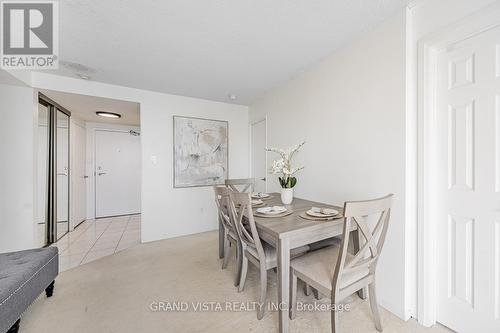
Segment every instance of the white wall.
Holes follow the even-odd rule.
[[[297,164],[304,164],[305,168],[298,176],[296,195],[303,198],[341,205],[346,200],[357,200],[377,197],[391,192],[395,194],[394,209],[385,247],[378,266],[377,286],[380,304],[400,317],[406,317],[404,300],[405,280],[404,272],[405,262],[405,206],[405,52],[405,18],[403,10],[373,31],[368,33],[359,40],[333,54],[320,63],[283,86],[276,89],[249,107],[251,121],[260,119],[267,115],[268,145],[286,147],[305,139],[307,143],[297,157]],[[277,181],[271,176],[268,183],[272,190],[280,190]],[[275,156],[269,155],[269,163]]]
[[[217,225],[212,187],[173,189],[173,115],[181,115],[224,120],[229,121],[229,177],[248,177],[248,108],[243,106],[172,95],[64,77],[41,73],[32,73],[33,86],[40,89],[45,89],[131,101],[140,103],[141,121],[142,169],[142,241],[150,241],[216,229]],[[152,156],[156,157],[156,164],[151,160]]]
[[[34,220],[34,197],[35,171],[33,167],[36,156],[35,141],[34,135],[37,131],[36,112],[36,100],[32,89],[27,87],[0,84],[0,253],[35,247]]]

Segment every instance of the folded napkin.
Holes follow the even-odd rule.
[[[338,211],[330,208],[324,208],[312,207],[311,210],[316,213],[320,213],[326,215],[331,215],[338,214]]]
[[[267,207],[263,207],[258,209],[257,212],[262,213],[282,212],[286,211],[286,208],[283,206],[269,206]]]

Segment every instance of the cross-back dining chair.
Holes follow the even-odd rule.
[[[257,227],[254,218],[251,203],[251,198],[250,193],[241,193],[230,190],[230,212],[240,240],[241,248],[241,257],[242,261],[240,279],[238,287],[239,292],[243,291],[245,284],[248,268],[248,262],[250,262],[260,269],[260,278],[259,305],[257,315],[258,320],[262,319],[265,311],[265,306],[267,290],[267,271],[277,267],[277,256],[275,248],[265,242],[261,241]],[[295,257],[301,254],[306,253],[309,248],[304,246],[296,249],[292,250],[290,256]]]
[[[255,184],[255,179],[253,178],[248,178],[244,179],[226,179],[225,181],[225,185],[230,189],[233,191],[238,192],[252,192],[254,188]]]
[[[325,295],[331,295],[331,322],[332,332],[339,332],[338,311],[334,308],[337,304],[348,296],[368,285],[370,304],[374,318],[376,329],[382,332],[382,328],[375,289],[376,269],[379,256],[383,247],[389,223],[393,193],[381,198],[365,201],[352,201],[344,203],[344,219],[342,240],[340,246],[333,246],[309,253],[291,261],[291,298],[290,319],[295,318],[297,278],[302,280]],[[348,253],[349,235],[354,225],[356,226],[363,245],[355,254]],[[369,225],[368,220],[372,221],[373,217],[377,221],[373,229]]]
[[[230,190],[224,186],[215,186],[214,189],[217,207],[218,211],[219,219],[224,230],[224,237],[223,241],[224,247],[224,256],[222,265],[222,269],[226,269],[232,251],[230,251],[230,244],[236,248],[236,257],[238,264],[235,281],[235,287],[239,281],[240,259],[239,242],[239,238],[232,219],[230,217],[230,199],[229,194]]]

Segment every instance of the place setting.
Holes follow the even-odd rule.
[[[254,213],[254,216],[259,217],[271,218],[288,216],[289,215],[293,213],[293,210],[285,207],[286,206],[265,206],[267,207],[262,207],[257,209]]]
[[[255,200],[267,200],[272,198],[272,195],[268,193],[260,192],[254,192],[253,194],[252,192],[251,198]]]
[[[327,221],[337,219],[342,217],[342,215],[339,210],[333,208],[321,207],[311,207],[310,209],[299,214],[300,217],[304,219],[316,221]]]

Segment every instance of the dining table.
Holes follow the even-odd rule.
[[[299,198],[294,198],[291,204],[284,206],[293,213],[280,217],[266,217],[254,216],[255,222],[260,238],[269,244],[275,247],[277,254],[277,278],[278,300],[279,304],[278,308],[278,325],[280,333],[284,333],[289,332],[289,312],[290,264],[290,250],[296,248],[326,239],[342,235],[343,233],[343,224],[344,220],[342,216],[343,207],[333,205]],[[332,208],[339,211],[339,217],[331,220],[313,220],[305,219],[299,215],[313,207],[326,208]],[[352,226],[350,235],[352,238],[353,251],[357,252],[362,241],[361,237],[358,233],[356,227]],[[269,206],[282,205],[279,193],[270,193],[269,198],[263,198],[265,206]],[[361,298],[365,299],[367,291],[363,289],[357,292]]]

